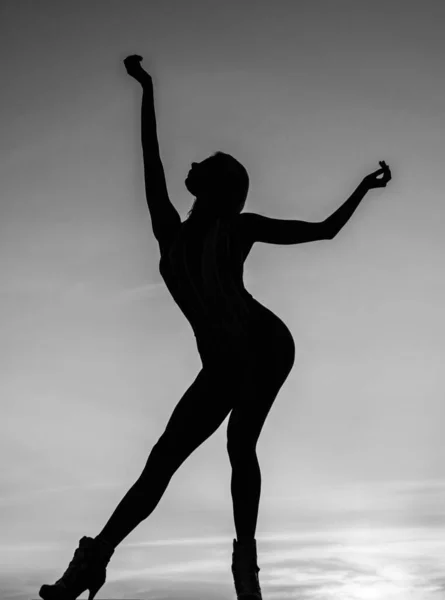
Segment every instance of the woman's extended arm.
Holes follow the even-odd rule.
[[[159,242],[167,241],[174,231],[181,223],[179,215],[169,199],[164,172],[159,150],[154,102],[153,85],[152,78],[142,67],[140,62],[143,58],[135,54],[124,59],[124,64],[129,75],[138,81],[142,87],[141,129],[146,197],[151,216],[154,235]]]
[[[363,180],[349,198],[328,218],[319,222],[309,222],[297,220],[286,220],[270,218],[254,213],[240,213],[240,222],[242,235],[252,244],[258,241],[266,243],[286,245],[331,239],[337,234],[350,218],[368,190],[380,187],[385,187],[391,178],[389,167],[381,160],[381,168],[367,176]]]

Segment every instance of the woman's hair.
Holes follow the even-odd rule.
[[[219,151],[210,156],[216,160],[212,162],[211,171],[212,180],[208,184],[210,188],[216,190],[212,195],[214,198],[213,202],[218,203],[217,212],[223,214],[235,214],[241,212],[246,201],[249,185],[249,179],[247,171],[243,165],[231,155]],[[192,207],[186,216],[190,216],[196,208],[197,201],[195,200]]]

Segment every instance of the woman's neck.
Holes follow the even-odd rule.
[[[212,204],[212,200],[208,200],[196,199],[189,216],[186,222],[203,227],[207,227],[215,223],[219,220],[224,220],[233,218],[235,216],[233,213],[215,212],[215,204]]]
[[[191,222],[201,223],[205,224],[213,222],[220,218],[220,215],[207,209],[207,210],[201,207],[195,207],[192,211],[190,215],[188,220]]]

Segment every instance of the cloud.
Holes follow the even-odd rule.
[[[141,299],[146,299],[155,296],[157,292],[163,289],[167,289],[164,282],[160,282],[158,283],[149,283],[138,286],[131,288],[126,289],[118,293],[116,297],[119,300],[123,302],[126,301],[135,301]]]
[[[312,600],[438,600],[445,590],[443,576],[445,565],[445,529],[364,528],[360,529],[345,529],[337,531],[292,532],[288,534],[274,533],[257,537],[261,587],[266,598]],[[122,544],[114,562],[110,563],[107,572],[107,582],[101,593],[106,598],[150,598],[162,600],[184,600],[204,596],[213,600],[228,600],[233,597],[233,583],[230,571],[231,539],[227,537],[191,538]],[[6,592],[5,600],[20,600],[36,596],[39,585],[46,581],[52,581],[58,573],[45,571],[37,572],[28,564],[19,575],[12,573],[3,577],[0,584]],[[179,553],[179,560],[160,553],[160,547],[173,545],[189,547]]]
[[[14,506],[19,502],[29,503],[33,497],[50,495],[57,493],[70,491],[68,492],[92,489],[105,489],[117,487],[121,484],[114,482],[97,482],[84,485],[68,485],[27,490],[23,493],[11,494],[7,494],[0,498],[0,506]],[[0,544],[0,552],[2,551],[2,547]]]

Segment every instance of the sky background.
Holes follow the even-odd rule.
[[[139,127],[141,91],[121,64],[127,54],[140,53],[154,80],[160,144],[171,199],[184,220],[193,202],[183,183],[191,164],[220,149],[234,155],[249,170],[251,185],[245,210],[281,219],[322,220],[339,207],[365,175],[387,160],[394,178],[385,190],[372,190],[335,240],[290,246],[256,244],[245,265],[246,289],[287,324],[296,343],[296,363],[273,406],[257,446],[263,481],[257,536],[261,584],[266,598],[313,600],[437,600],[445,590],[445,379],[444,172],[445,156],[445,4],[440,0],[234,1],[4,1],[0,3],[0,404],[0,586],[2,600],[36,599],[41,583],[53,583],[66,568],[82,535],[96,536],[126,491],[136,480],[173,409],[202,366],[190,326],[170,296],[157,269],[160,257],[144,196]],[[234,590],[230,567],[234,531],[225,423],[177,472],[155,512],[122,542],[108,567],[107,583],[96,597],[162,600],[233,600]]]

